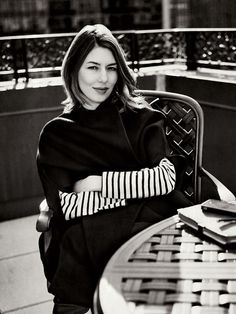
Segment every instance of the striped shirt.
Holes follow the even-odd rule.
[[[113,208],[126,205],[128,199],[143,198],[147,198],[155,196],[164,195],[169,193],[175,188],[176,175],[174,166],[167,158],[164,158],[160,161],[159,165],[153,168],[146,168],[136,171],[124,171],[120,172],[114,171],[102,172],[102,186],[101,191],[94,191],[75,193],[77,192],[67,193],[59,191],[59,195],[60,197],[62,210],[66,220],[69,220],[77,217],[94,214],[102,210]]]

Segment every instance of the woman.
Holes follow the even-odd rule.
[[[42,257],[46,276],[50,282],[49,292],[55,295],[54,313],[86,313],[92,306],[93,294],[98,280],[108,260],[118,247],[133,235],[151,224],[174,214],[179,206],[186,206],[190,204],[176,189],[176,168],[171,161],[163,127],[164,119],[163,114],[150,108],[143,98],[135,94],[135,82],[126,63],[123,52],[117,41],[108,29],[104,25],[85,26],[74,39],[65,56],[62,68],[63,84],[67,95],[64,112],[45,126],[41,133],[37,159],[39,172],[48,205],[54,212],[53,236],[48,251]]]

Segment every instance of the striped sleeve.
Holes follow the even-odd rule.
[[[70,220],[78,217],[96,214],[97,213],[102,210],[110,209],[126,205],[126,199],[120,199],[106,198],[102,197],[101,193],[97,191],[82,192],[78,193],[74,192],[70,193],[59,191],[59,196],[60,198],[62,211],[66,220]]]
[[[121,172],[111,171],[102,173],[102,189],[101,193],[103,197],[112,198],[124,199],[141,198],[146,198],[154,196],[163,195],[170,193],[175,187],[176,175],[174,166],[167,158],[163,158],[160,162],[159,165],[153,168],[145,168],[138,171],[129,171]]]

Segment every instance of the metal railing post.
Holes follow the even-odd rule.
[[[12,40],[11,42],[12,58],[13,56],[12,62],[13,72],[13,76],[15,80],[15,83],[19,82],[18,81],[19,75],[18,75],[17,58],[16,44],[16,40]]]
[[[27,83],[29,80],[28,62],[27,59],[27,49],[26,42],[24,38],[23,37],[21,41],[21,45],[22,59],[25,72],[25,77]]]
[[[190,31],[185,33],[186,39],[186,60],[187,70],[192,70],[192,71],[197,69],[197,60],[196,51],[197,53],[196,40],[197,35],[196,31]]]
[[[134,71],[136,68],[138,72],[139,70],[139,52],[138,41],[137,34],[134,30],[131,34],[131,57],[132,67]]]

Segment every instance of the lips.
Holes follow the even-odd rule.
[[[109,88],[103,87],[105,88],[100,88],[94,87],[93,89],[98,93],[102,95],[106,93],[108,89]]]

